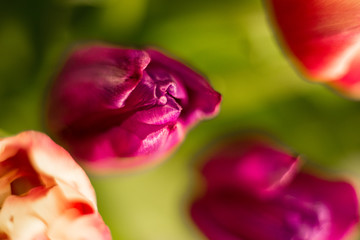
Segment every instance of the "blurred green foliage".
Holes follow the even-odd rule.
[[[221,111],[217,118],[201,123],[189,133],[184,143],[170,159],[156,168],[132,174],[104,177],[90,176],[98,195],[99,209],[104,219],[111,229],[114,239],[139,240],[179,240],[200,238],[187,215],[187,199],[194,180],[193,164],[207,145],[227,133],[255,129],[270,133],[304,157],[315,166],[336,172],[348,171],[352,175],[360,174],[360,123],[360,104],[339,96],[323,86],[300,79],[284,57],[268,24],[261,1],[235,0],[212,1],[121,0],[40,0],[27,1],[16,0],[1,2],[0,13],[0,104],[1,113],[0,122],[1,135],[12,134],[29,129],[44,131],[43,122],[46,90],[61,66],[67,51],[75,44],[87,42],[108,42],[124,46],[138,47],[153,46],[159,48],[180,59],[207,76],[212,85],[224,96]]]

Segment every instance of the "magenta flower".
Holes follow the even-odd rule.
[[[317,81],[325,82],[346,95],[355,98],[360,99],[360,83],[358,75],[360,64],[359,58],[360,54],[360,29],[358,25],[360,18],[360,5],[358,0],[333,0],[329,1],[319,0],[266,0],[275,28],[280,37],[280,41],[284,44],[288,54],[300,71],[310,79]]]
[[[86,46],[75,51],[67,61],[53,86],[49,101],[48,122],[49,130],[62,141],[70,152],[89,167],[98,170],[122,169],[134,167],[156,162],[162,159],[182,141],[187,130],[202,119],[212,117],[217,113],[221,99],[220,94],[215,91],[204,78],[176,60],[170,58],[155,50],[144,50],[124,49],[107,46]]]
[[[110,232],[97,210],[95,193],[89,180],[85,173],[64,149],[57,145],[47,136],[39,132],[28,131],[12,137],[0,139],[0,239],[13,239],[30,240],[51,239],[74,240],[90,240],[94,239],[105,240],[111,240]]]
[[[226,143],[223,147],[213,153],[203,167],[202,172],[206,186],[206,191],[194,201],[191,207],[191,216],[202,232],[211,240],[246,240],[250,239],[263,240],[339,240],[348,234],[355,224],[359,222],[358,201],[354,188],[348,182],[327,180],[304,172],[299,172],[299,159],[294,157],[285,150],[267,140],[255,138],[240,139]]]

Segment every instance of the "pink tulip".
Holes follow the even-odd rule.
[[[338,90],[344,94],[354,98],[360,99],[360,83],[358,76],[358,69],[360,65],[359,59],[360,55],[360,29],[358,25],[360,18],[360,2],[355,0],[265,0],[280,41],[285,47],[286,52],[299,70],[307,77],[312,80],[324,82]]]
[[[193,201],[191,208],[191,217],[203,233],[211,240],[287,240],[291,239],[298,240],[339,240],[344,238],[359,221],[358,199],[354,189],[348,182],[328,180],[299,170],[299,158],[295,157],[286,150],[274,144],[270,141],[258,138],[245,138],[228,142],[211,154],[202,168],[202,173],[205,184],[205,191]]]
[[[214,116],[218,111],[221,98],[220,94],[214,91],[206,80],[201,76],[181,63],[155,50],[141,50],[117,48],[112,46],[85,46],[74,51],[65,64],[54,84],[49,99],[48,124],[50,132],[64,143],[67,149],[86,166],[96,170],[108,170],[132,168],[155,163],[170,153],[183,139],[188,129],[202,119]]]
[[[47,136],[39,132],[27,131],[12,137],[0,139],[0,239],[31,240],[55,239],[60,240],[91,240],[96,239],[111,240],[110,232],[97,210],[95,193],[89,180],[84,172],[64,149],[57,145]]]

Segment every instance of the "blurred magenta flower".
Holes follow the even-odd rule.
[[[213,117],[218,111],[221,99],[221,95],[212,89],[206,79],[176,60],[170,58],[155,50],[145,50],[125,49],[108,46],[101,45],[97,46],[86,46],[75,50],[65,64],[54,84],[49,98],[48,124],[49,130],[63,142],[68,150],[88,167],[98,170],[125,169],[152,164],[162,159],[182,141],[187,130],[196,123],[205,118]]]
[[[286,150],[263,138],[245,138],[228,142],[211,154],[202,169],[202,174],[204,178],[206,187],[205,192],[192,203],[191,210],[191,216],[203,233],[211,240],[246,240],[250,239],[263,240],[338,240],[344,238],[359,220],[358,207],[358,199],[354,189],[349,183],[341,181],[331,181],[303,172],[299,172],[299,158],[293,156]]]
[[[360,64],[360,28],[358,23],[360,19],[360,2],[357,0],[333,0],[329,1],[319,0],[265,0],[280,41],[286,48],[286,52],[299,70],[307,77],[315,81],[325,82],[344,94],[353,98],[360,99],[360,82],[358,77]]]
[[[38,239],[87,240],[97,239],[102,240],[111,240],[110,232],[97,210],[95,193],[89,180],[85,173],[64,149],[57,145],[46,135],[38,132],[28,131],[12,137],[0,139],[0,239],[40,240]]]

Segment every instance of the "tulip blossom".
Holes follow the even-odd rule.
[[[360,15],[360,2],[357,0],[266,0],[265,2],[268,7],[273,22],[277,32],[280,36],[279,41],[285,45],[286,51],[300,71],[312,80],[324,82],[348,96],[355,98],[360,99],[360,83],[358,75],[360,64],[360,29],[359,25]]]
[[[208,158],[201,171],[206,187],[205,191],[193,201],[191,208],[191,217],[203,233],[211,240],[287,240],[291,239],[302,240],[342,240],[359,221],[358,199],[354,189],[348,182],[329,180],[301,171],[299,158],[295,157],[286,150],[265,139],[255,138],[244,138],[228,142],[222,147],[213,152]]]
[[[90,240],[94,239],[105,240],[111,240],[110,232],[97,210],[95,193],[89,180],[85,173],[66,151],[55,143],[47,136],[39,132],[27,131],[12,137],[0,139],[0,223],[0,239],[27,240],[53,239],[62,240]]]
[[[155,50],[145,50],[125,49],[108,46],[85,46],[73,52],[65,64],[54,84],[49,98],[48,127],[52,134],[58,138],[75,157],[88,167],[99,170],[122,169],[145,165],[162,159],[182,141],[187,130],[202,119],[212,117],[217,113],[221,99],[220,94],[215,91],[203,77],[181,63]]]

